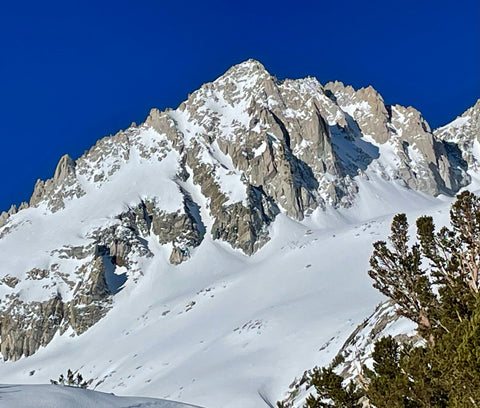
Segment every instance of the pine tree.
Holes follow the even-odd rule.
[[[438,387],[445,391],[448,398],[448,407],[480,407],[480,304],[477,304],[476,310],[469,319],[458,324],[455,330],[444,334],[438,343],[433,349],[429,350],[427,363],[433,368],[438,375]]]
[[[363,366],[363,371],[366,377],[369,381],[367,391],[367,395],[371,403],[378,407],[404,408],[413,406],[411,401],[408,397],[408,393],[409,383],[408,378],[402,371],[400,366],[401,358],[401,352],[399,344],[390,336],[381,339],[376,343],[372,355],[373,361],[373,371]]]
[[[410,250],[408,246],[408,222],[405,214],[399,214],[394,217],[391,228],[391,234],[389,238],[391,250],[385,241],[374,242],[374,250],[370,260],[371,269],[368,273],[374,280],[374,287],[394,301],[397,306],[399,314],[417,323],[421,333],[433,343],[432,330],[432,323],[434,312],[438,306],[437,300],[432,290],[430,282],[426,273],[421,267],[421,253],[419,244],[414,244]]]
[[[68,385],[72,386],[75,385],[74,376],[73,372],[72,372],[69,368],[67,374]]]
[[[315,368],[310,377],[310,385],[314,386],[316,391],[317,396],[310,395],[306,401],[306,408],[359,408],[362,406],[359,400],[363,396],[363,392],[351,381],[347,387],[342,386],[343,378],[334,372],[332,367],[326,368]]]
[[[417,235],[423,255],[430,261],[430,269],[434,284],[438,290],[440,301],[437,307],[441,316],[437,316],[440,328],[447,331],[454,329],[456,325],[465,319],[469,319],[475,309],[479,291],[480,249],[480,199],[471,192],[465,191],[458,196],[450,211],[450,219],[451,229],[444,227],[437,234],[431,217],[420,217],[417,221]]]
[[[88,388],[92,381],[92,378],[88,381],[84,381],[82,375],[78,372],[76,372],[76,377],[74,371],[73,373],[71,369],[69,369],[68,368],[66,380],[63,374],[60,375],[58,380],[54,380],[52,379],[51,378],[50,383],[56,385],[65,385],[84,388]]]

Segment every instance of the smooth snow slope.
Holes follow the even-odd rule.
[[[250,258],[223,243],[206,238],[189,261],[176,267],[167,263],[168,252],[153,239],[148,245],[155,254],[143,267],[145,274],[136,284],[127,284],[115,297],[115,304],[107,316],[81,336],[70,337],[68,331],[31,357],[14,362],[8,361],[0,365],[0,381],[14,383],[47,382],[70,369],[77,370],[99,390],[122,395],[141,395],[179,400],[211,408],[258,408],[267,406],[264,400],[274,402],[282,398],[293,378],[314,365],[329,363],[349,335],[372,311],[382,298],[372,287],[367,272],[372,243],[387,237],[393,213],[406,210],[412,222],[420,214],[433,213],[446,221],[450,200],[423,195],[371,174],[368,182],[359,180],[360,194],[355,206],[347,210],[318,211],[301,224],[280,214],[271,228],[272,240],[258,253]]]
[[[171,401],[160,400],[156,399],[131,397],[119,397],[114,395],[66,386],[40,385],[0,385],[0,406],[3,408],[148,408],[196,408],[193,406]]]

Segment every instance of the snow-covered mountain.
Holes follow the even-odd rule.
[[[103,139],[77,160],[63,156],[51,180],[37,182],[31,200],[0,215],[0,350],[5,361],[0,366],[0,382],[47,382],[69,368],[80,371],[97,390],[175,399],[209,407],[261,407],[282,397],[292,379],[314,365],[328,363],[359,323],[383,300],[373,288],[366,274],[372,243],[387,236],[392,213],[403,211],[414,217],[428,212],[448,215],[450,197],[477,178],[478,103],[449,125],[432,132],[420,113],[411,107],[388,106],[372,87],[355,90],[338,82],[322,85],[314,78],[278,81],[257,61],[250,60],[231,68],[222,76],[191,94],[176,110],[152,110],[144,123]]]

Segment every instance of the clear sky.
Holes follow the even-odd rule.
[[[261,1],[164,1],[160,0],[72,1],[25,1],[4,1],[0,7],[0,130],[1,140],[0,173],[0,210],[29,199],[36,179],[50,178],[59,159],[65,152],[76,159],[98,139],[129,126],[132,121],[142,123],[151,107],[175,107],[203,83],[215,79],[232,65],[249,58],[260,60],[270,72],[280,78],[314,76],[322,83],[337,79],[357,87],[373,85],[389,104],[411,105],[420,110],[433,128],[452,120],[475,102],[480,92],[480,6],[478,0],[447,1],[443,0],[363,1]]]

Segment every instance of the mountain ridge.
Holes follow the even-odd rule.
[[[199,90],[189,95],[188,99],[180,104],[176,110],[168,109],[163,112],[153,108],[143,125],[159,126],[158,131],[167,132],[167,128],[162,127],[158,122],[159,117],[167,113],[172,117],[176,111],[184,111],[187,104],[199,92],[218,82],[225,82],[225,78],[237,75],[239,70],[245,77],[260,72],[255,78],[259,78],[268,84],[266,88],[272,88],[272,82],[280,84],[285,82],[295,84],[300,87],[309,88],[314,92],[325,89],[327,94],[333,98],[337,98],[334,94],[335,90],[341,94],[340,99],[344,102],[341,106],[348,115],[358,113],[356,122],[361,122],[377,142],[384,143],[391,137],[391,133],[386,125],[385,117],[392,114],[391,109],[400,109],[416,116],[414,120],[423,128],[424,133],[429,133],[430,129],[427,122],[422,118],[420,113],[411,107],[405,108],[398,105],[385,105],[382,97],[372,86],[362,87],[357,90],[338,81],[330,82],[322,87],[315,78],[309,77],[296,80],[287,79],[280,81],[266,71],[262,64],[256,60],[250,59],[231,68],[214,82],[204,84]],[[7,211],[2,212],[0,216],[0,224],[4,223],[11,214],[28,206],[35,206],[42,200],[42,196],[52,192],[49,183],[62,184],[77,162],[66,155],[58,162],[53,178],[44,182],[38,179],[29,203],[22,202],[18,208],[14,205]],[[326,105],[319,108],[323,109],[322,114],[328,118],[334,124],[349,127],[345,117],[333,118],[331,114],[335,113],[338,117],[339,111],[329,113],[328,109],[334,109],[328,102],[328,98],[322,98],[322,102]],[[114,144],[124,142],[125,134],[138,127],[132,126],[126,130],[99,140],[103,141],[113,137]],[[371,116],[369,109],[372,109],[382,117],[380,123],[365,123],[365,113]],[[335,173],[334,165],[330,165],[330,170]],[[365,109],[359,109],[363,104],[369,106]],[[191,131],[187,129],[187,132],[183,132],[184,136]],[[355,103],[359,98],[363,103]],[[296,217],[302,217],[298,213],[294,213]],[[174,138],[171,132],[169,138]],[[85,155],[76,160],[81,160]],[[82,193],[77,191],[77,196]],[[429,157],[431,161],[435,157]],[[434,130],[437,134],[441,132]],[[252,86],[251,82],[247,87]],[[123,155],[127,155],[124,150]],[[231,102],[235,101],[234,97]]]

